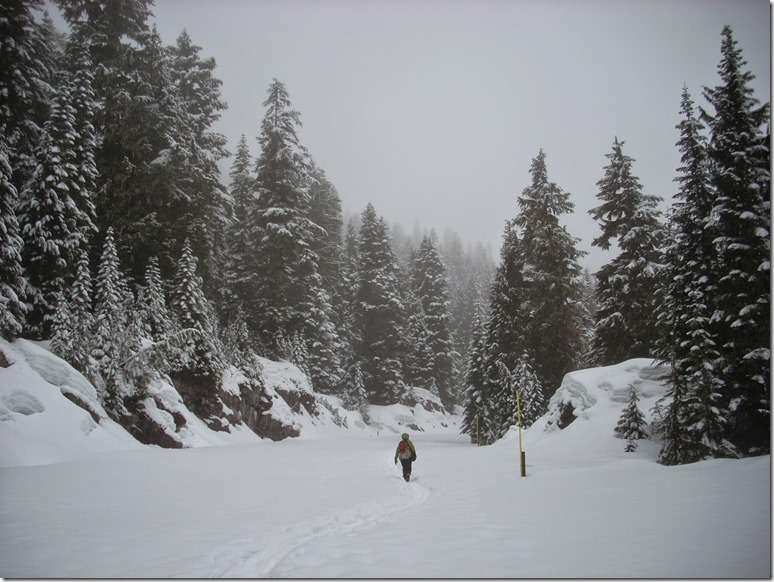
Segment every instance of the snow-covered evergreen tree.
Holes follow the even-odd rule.
[[[369,402],[375,404],[396,404],[404,391],[402,364],[405,357],[403,334],[405,327],[405,309],[402,303],[398,277],[399,269],[391,248],[384,220],[377,215],[373,205],[369,203],[363,213],[358,247],[359,265],[356,298],[354,308],[354,331],[358,339],[355,349],[356,360],[360,365]]]
[[[484,444],[490,444],[504,435],[513,423],[515,400],[508,380],[509,374],[503,375],[503,367],[510,371],[525,350],[525,331],[532,313],[527,300],[523,277],[523,260],[517,228],[514,221],[508,221],[505,228],[500,264],[495,275],[490,298],[489,315],[483,360],[483,396],[484,402],[480,416],[481,433]]]
[[[461,433],[470,435],[471,442],[479,444],[481,418],[483,414],[485,404],[484,385],[484,357],[486,332],[485,323],[482,318],[483,306],[479,306],[475,317],[474,332],[469,350],[468,362],[465,374],[464,412],[461,427]]]
[[[10,340],[21,334],[24,325],[27,308],[25,303],[26,289],[26,281],[23,276],[22,257],[21,253],[23,241],[19,233],[19,226],[15,209],[17,197],[17,192],[12,180],[12,171],[9,159],[7,143],[4,136],[0,134],[0,336]]]
[[[721,375],[729,410],[728,439],[744,453],[767,453],[770,449],[770,367],[771,349],[770,313],[771,211],[770,173],[770,145],[767,129],[770,122],[769,104],[760,105],[749,85],[755,76],[745,69],[746,63],[730,29],[727,25],[722,31],[721,58],[718,68],[721,84],[713,88],[705,88],[704,95],[714,111],[704,113],[704,120],[711,133],[707,149],[711,170],[711,182],[716,194],[708,225],[717,235],[714,241],[718,278],[712,304],[715,310],[713,316],[718,328],[718,347],[722,355]]]
[[[665,252],[664,288],[660,294],[658,356],[670,364],[669,383],[662,433],[665,443],[660,454],[661,462],[669,465],[696,461],[710,454],[725,456],[727,448],[723,442],[725,407],[722,397],[718,343],[712,318],[713,312],[712,303],[717,283],[715,256],[713,249],[716,232],[710,225],[714,194],[709,181],[709,162],[706,152],[706,141],[702,134],[702,125],[695,117],[693,103],[688,92],[684,88],[681,107],[683,119],[677,127],[680,131],[679,147],[682,154],[682,163],[676,181],[680,184],[670,221],[670,237]]]
[[[144,285],[138,289],[138,304],[140,320],[144,336],[156,342],[161,341],[174,331],[173,321],[168,309],[157,257],[151,257],[148,263],[145,274]]]
[[[349,410],[359,412],[365,423],[371,423],[370,412],[362,372],[358,363],[350,360],[342,385],[340,392],[342,393],[342,406]]]
[[[615,435],[619,438],[627,440],[626,452],[632,452],[636,451],[637,445],[634,441],[650,438],[647,429],[647,423],[643,414],[638,408],[639,397],[634,385],[630,385],[629,396],[627,405],[623,411],[614,430]]]
[[[203,291],[201,278],[197,273],[197,259],[194,255],[189,241],[186,239],[178,265],[171,296],[171,305],[181,330],[196,330],[189,338],[179,361],[173,364],[173,372],[186,378],[194,378],[207,383],[209,387],[214,388],[218,385],[221,373],[224,367],[222,348],[217,331],[217,326],[212,308]]]
[[[529,427],[545,413],[546,405],[544,391],[539,378],[530,363],[529,356],[525,353],[517,362],[511,374],[511,384],[519,394],[519,405],[521,413],[521,424],[523,428]]]
[[[560,223],[560,217],[571,212],[574,207],[568,194],[548,178],[545,153],[541,150],[530,166],[532,181],[518,199],[520,211],[515,222],[522,230],[520,249],[523,266],[523,283],[531,314],[525,329],[525,348],[543,387],[551,392],[558,388],[565,374],[577,368],[583,352],[584,308],[582,304],[581,271],[578,261],[585,253],[575,248],[580,239],[572,237]],[[549,396],[544,394],[541,403]],[[515,361],[511,369],[515,370]]]
[[[32,336],[40,338],[47,337],[58,296],[73,280],[75,264],[80,251],[88,247],[89,237],[94,226],[89,215],[78,207],[80,185],[78,177],[80,170],[75,163],[74,150],[79,137],[75,132],[75,111],[71,105],[70,83],[65,83],[60,89],[52,106],[51,117],[44,127],[43,140],[36,152],[38,165],[24,189],[20,192],[17,211],[24,246],[22,254],[24,269],[29,280],[31,310],[28,317],[28,331]]]
[[[37,165],[34,154],[42,139],[43,127],[49,116],[49,109],[54,92],[54,79],[57,73],[55,46],[47,42],[44,27],[36,21],[33,11],[44,8],[42,0],[17,0],[0,4],[0,125],[7,148],[7,156],[12,172],[10,179],[17,192],[21,191]]]
[[[446,275],[446,270],[441,260],[431,237],[425,236],[412,260],[411,269],[411,281],[414,291],[421,303],[424,325],[427,331],[426,343],[432,359],[430,360],[432,376],[439,391],[439,396],[443,404],[450,407],[454,402],[453,392],[454,350],[453,343],[449,329],[449,305]]]
[[[606,156],[610,161],[605,168],[605,175],[597,184],[599,191],[596,197],[603,203],[588,212],[599,223],[603,233],[591,243],[607,251],[615,240],[620,253],[597,272],[597,296],[599,305],[593,343],[594,359],[597,365],[608,365],[636,357],[652,357],[656,349],[656,301],[661,262],[660,249],[665,235],[657,207],[660,197],[643,194],[640,182],[632,173],[633,159],[623,153],[623,143],[616,138],[611,153]]]
[[[93,339],[91,356],[94,360],[97,372],[102,380],[96,383],[103,402],[110,408],[116,407],[123,394],[121,372],[121,355],[122,339],[127,329],[127,314],[125,310],[125,289],[112,228],[109,228],[106,234],[95,283],[95,299]]]

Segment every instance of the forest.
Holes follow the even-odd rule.
[[[585,367],[612,365],[631,358],[651,358],[669,366],[669,389],[657,412],[662,464],[683,464],[706,458],[768,454],[770,444],[770,109],[753,96],[750,72],[729,26],[720,31],[719,85],[703,88],[704,105],[697,105],[686,87],[678,104],[681,166],[675,169],[675,200],[665,215],[659,209],[661,198],[644,192],[623,141],[615,137],[597,186],[598,206],[590,211],[600,230],[592,246],[618,253],[594,275],[580,268],[581,251],[561,220],[575,210],[569,194],[549,178],[547,153],[539,149],[529,164],[531,181],[518,194],[518,215],[505,221],[498,263],[482,244],[464,244],[454,232],[407,232],[402,225],[388,225],[373,204],[345,220],[339,194],[302,142],[300,118],[283,83],[275,79],[267,90],[255,139],[260,153],[252,158],[246,130],[231,156],[226,138],[212,129],[225,107],[215,65],[183,30],[172,46],[165,46],[150,20],[152,1],[56,0],[70,30],[58,31],[38,0],[14,0],[0,5],[0,122],[0,333],[6,339],[50,340],[50,350],[73,365],[96,386],[106,409],[118,417],[141,405],[153,377],[164,376],[189,397],[192,410],[204,410],[229,366],[241,370],[255,395],[263,390],[258,357],[290,361],[306,373],[316,392],[338,396],[368,422],[368,406],[400,403],[410,386],[428,389],[448,408],[462,407],[464,432],[492,444],[520,419],[526,427],[540,417],[566,373]],[[229,176],[221,176],[218,163],[231,159]]]

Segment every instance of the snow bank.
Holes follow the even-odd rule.
[[[639,358],[625,361],[615,365],[576,371],[566,374],[560,387],[549,401],[548,412],[530,427],[523,431],[522,438],[524,447],[545,446],[559,447],[564,452],[583,457],[590,451],[599,454],[616,456],[623,451],[626,442],[615,437],[614,430],[628,402],[630,389],[634,387],[639,398],[638,406],[648,423],[652,423],[654,404],[664,396],[667,390],[665,379],[668,367],[664,365],[658,365],[651,359]],[[641,440],[636,455],[656,458],[660,447],[658,443]],[[502,442],[509,447],[518,436],[518,428],[513,426]]]
[[[0,348],[10,365],[0,369],[0,467],[48,464],[62,462],[94,453],[142,447],[140,442],[122,426],[110,418],[100,402],[96,388],[81,374],[66,362],[49,352],[42,344],[19,339],[12,344],[2,341]],[[307,377],[295,365],[260,358],[266,397],[271,399],[271,407],[261,412],[277,426],[288,428],[302,439],[318,439],[338,435],[367,436],[408,431],[459,432],[459,417],[444,410],[438,398],[425,390],[413,389],[409,400],[415,404],[371,408],[371,423],[366,423],[359,413],[344,409],[339,397],[314,393]],[[229,422],[227,418],[235,416],[221,398],[222,414],[221,423],[228,430],[215,430],[190,410],[180,392],[164,378],[156,378],[148,387],[149,396],[140,404],[141,415],[132,418],[131,425],[143,424],[146,430],[152,430],[164,445],[190,448],[260,442],[262,438],[243,423]],[[229,368],[224,375],[221,392],[239,402],[240,386],[246,378],[235,368]]]
[[[91,453],[142,447],[126,430],[110,419],[98,400],[95,388],[80,374],[64,361],[32,342],[18,340],[12,345],[0,338],[0,348],[10,365],[6,368],[0,367],[0,466],[35,465],[66,461]],[[66,397],[67,393],[75,393],[90,411],[76,405]]]

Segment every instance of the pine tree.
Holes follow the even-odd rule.
[[[575,248],[579,240],[571,236],[558,221],[562,215],[572,212],[574,206],[570,201],[569,194],[548,179],[545,153],[541,150],[531,165],[532,182],[519,197],[520,212],[515,222],[522,230],[520,250],[524,267],[523,276],[526,296],[532,315],[525,330],[526,349],[534,366],[540,385],[549,390],[557,389],[566,373],[577,368],[582,355],[584,314],[580,284],[581,270],[577,260],[585,254]]]
[[[73,328],[72,313],[70,309],[64,293],[60,293],[58,300],[57,305],[52,318],[50,349],[52,353],[71,363],[75,345],[75,340],[73,336]]]
[[[611,153],[606,156],[610,161],[605,170],[605,176],[597,183],[599,190],[597,197],[603,203],[589,212],[600,225],[603,233],[591,243],[605,250],[611,248],[611,241],[615,239],[620,252],[611,262],[603,266],[596,275],[599,306],[593,344],[595,364],[608,365],[636,357],[652,357],[655,352],[656,331],[656,293],[660,272],[660,250],[664,234],[657,205],[661,198],[643,194],[639,181],[632,173],[633,159],[623,154],[623,143],[616,138]]]
[[[36,166],[34,152],[41,141],[44,123],[49,117],[49,110],[54,91],[54,78],[57,73],[55,48],[45,41],[44,27],[36,22],[33,11],[43,8],[42,0],[15,0],[0,4],[0,125],[7,148],[6,155],[11,169],[10,182],[20,193]]]
[[[661,462],[668,465],[696,461],[710,454],[725,455],[726,447],[723,442],[725,415],[719,371],[720,356],[715,328],[712,322],[712,303],[718,278],[715,273],[713,242],[717,234],[710,224],[714,195],[709,176],[710,167],[706,151],[706,141],[701,133],[704,126],[695,118],[693,101],[685,88],[682,99],[682,120],[678,127],[681,136],[678,145],[682,154],[682,164],[677,181],[680,185],[670,222],[670,241],[665,251],[665,275],[658,321],[660,336],[657,344],[659,357],[670,364],[669,387],[666,397],[672,401],[666,408],[663,433],[665,443],[660,454]]]
[[[224,307],[228,316],[233,318],[236,311],[241,309],[241,302],[250,295],[251,284],[254,274],[251,267],[252,263],[247,261],[251,254],[250,233],[250,217],[254,202],[252,197],[255,190],[255,181],[251,171],[253,163],[244,133],[240,138],[230,172],[230,194],[233,200],[233,219],[227,228],[229,234],[225,262],[225,294]]]
[[[70,95],[73,112],[73,128],[76,138],[72,146],[72,164],[77,170],[73,180],[76,186],[69,194],[78,210],[76,226],[80,235],[80,249],[86,251],[97,232],[97,222],[94,198],[96,194],[98,176],[95,157],[97,146],[97,137],[93,122],[97,106],[93,83],[92,63],[88,47],[81,38],[74,35],[68,46],[68,57],[71,64]]]
[[[88,377],[94,377],[94,365],[90,355],[92,351],[92,332],[94,325],[94,319],[92,303],[92,282],[89,261],[89,254],[85,251],[81,251],[76,269],[76,276],[68,295],[68,302],[71,312],[73,347],[68,362]]]
[[[21,333],[24,325],[27,308],[25,303],[26,289],[26,282],[23,276],[22,258],[21,254],[23,241],[19,233],[19,226],[15,208],[17,192],[12,180],[12,170],[9,160],[7,144],[4,136],[0,136],[0,336],[11,341]]]
[[[26,274],[29,278],[32,308],[28,318],[29,334],[39,338],[47,337],[58,296],[74,279],[74,268],[79,252],[88,247],[90,232],[94,227],[90,217],[78,207],[79,169],[75,164],[74,147],[78,139],[74,127],[74,110],[70,104],[70,83],[62,86],[52,107],[51,118],[46,124],[42,142],[36,153],[39,164],[20,196],[17,209],[24,246],[22,256]]]
[[[359,412],[365,423],[371,423],[370,410],[368,404],[362,372],[358,363],[350,360],[341,390],[342,396],[342,406],[349,410]]]
[[[110,227],[106,234],[97,274],[95,289],[95,303],[92,354],[99,377],[92,380],[100,380],[97,384],[103,403],[112,409],[117,406],[122,395],[121,360],[122,337],[126,334],[127,324],[125,305],[125,289],[112,229]]]
[[[310,170],[307,153],[300,143],[296,131],[300,126],[299,113],[293,109],[285,86],[275,79],[269,89],[260,138],[261,154],[257,162],[255,202],[244,225],[245,236],[252,247],[236,275],[241,300],[250,316],[250,327],[268,357],[290,357],[281,348],[297,334],[304,343],[308,354],[312,384],[321,392],[333,392],[339,384],[342,372],[336,351],[338,339],[331,317],[330,295],[324,289],[318,266],[319,257],[312,249],[314,242],[324,231],[309,219]]]
[[[503,375],[503,368],[510,371],[525,350],[525,330],[532,315],[526,295],[523,277],[523,255],[520,248],[521,241],[514,221],[507,221],[505,230],[500,263],[495,276],[490,297],[489,316],[483,358],[483,403],[479,419],[483,443],[490,444],[503,436],[514,422],[515,399],[509,383],[509,374]]]
[[[171,147],[175,185],[186,194],[179,208],[182,213],[169,219],[182,221],[184,228],[172,235],[178,239],[188,237],[194,251],[201,259],[200,272],[206,289],[213,298],[222,294],[222,271],[220,265],[226,252],[226,232],[232,213],[233,200],[221,183],[217,162],[228,155],[225,136],[210,129],[227,105],[221,100],[220,89],[222,82],[214,76],[215,62],[213,58],[202,59],[199,55],[201,48],[193,44],[187,32],[183,31],[174,46],[168,47],[169,59],[168,70],[178,120],[173,128],[185,138],[175,140],[176,147]]]
[[[528,355],[524,354],[517,362],[511,374],[511,383],[514,388],[519,391],[519,401],[518,405],[521,411],[521,424],[523,428],[529,427],[545,413],[546,409],[546,405],[544,391],[539,378],[530,363]]]
[[[211,305],[204,295],[202,285],[202,280],[197,273],[197,260],[191,248],[190,241],[186,240],[178,265],[171,296],[171,304],[181,329],[196,331],[188,340],[181,360],[173,365],[173,371],[184,378],[189,379],[194,378],[204,382],[213,389],[219,385],[220,375],[224,368],[222,350]]]
[[[634,385],[630,385],[628,404],[624,410],[614,430],[617,437],[628,440],[625,452],[634,452],[637,448],[637,444],[633,441],[650,438],[647,432],[647,423],[643,414],[639,409],[638,405],[639,399],[636,389]]]
[[[149,260],[146,270],[144,285],[138,291],[138,303],[140,320],[144,336],[156,342],[162,340],[174,332],[172,319],[167,308],[163,284],[157,258],[153,257]]]
[[[402,302],[405,308],[404,312],[406,323],[404,338],[405,342],[406,356],[404,362],[404,379],[408,385],[428,389],[432,383],[434,376],[433,364],[434,356],[430,343],[430,333],[427,326],[425,314],[420,300],[410,285],[401,285],[401,292]]]
[[[483,369],[486,331],[481,316],[483,305],[477,310],[474,328],[474,334],[471,340],[468,362],[465,374],[465,393],[463,418],[461,425],[461,433],[470,435],[472,442],[479,444],[480,423],[484,405],[484,373]]]
[[[369,402],[375,404],[396,404],[404,391],[402,362],[405,357],[403,334],[405,327],[404,312],[398,280],[398,267],[389,242],[386,224],[377,216],[373,205],[369,203],[363,213],[358,248],[359,264],[356,299],[354,309],[354,331],[358,340],[355,350],[356,360],[360,365]]]
[[[711,182],[716,192],[709,225],[717,234],[714,244],[719,277],[713,303],[719,332],[718,347],[722,355],[721,375],[730,414],[727,433],[729,440],[745,453],[767,453],[770,449],[770,212],[770,159],[769,138],[763,131],[769,122],[769,104],[760,106],[749,84],[755,77],[743,68],[746,64],[729,27],[725,26],[722,33],[721,58],[718,69],[722,85],[705,89],[704,95],[714,110],[714,114],[705,112],[704,119],[711,133],[707,149],[711,167]]]
[[[421,303],[424,322],[427,332],[427,345],[431,355],[431,366],[432,376],[439,390],[439,397],[445,406],[451,407],[454,402],[452,386],[455,354],[449,327],[449,306],[446,275],[446,270],[439,256],[431,237],[425,236],[412,262],[412,286]]]

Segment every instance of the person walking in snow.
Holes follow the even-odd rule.
[[[402,438],[396,449],[394,461],[396,465],[399,458],[401,462],[403,471],[403,478],[407,483],[410,479],[412,467],[412,462],[416,460],[416,450],[415,446],[411,440],[408,433],[403,433]]]

